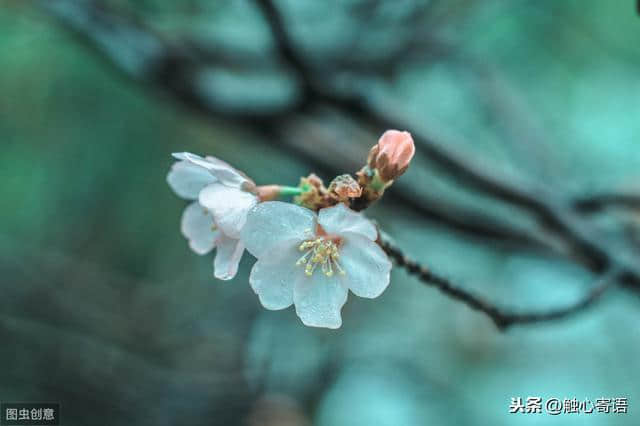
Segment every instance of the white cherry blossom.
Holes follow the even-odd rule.
[[[203,158],[194,154],[185,152],[172,154],[176,158],[186,161],[207,171],[214,177],[214,181],[209,183],[198,191],[198,201],[212,213],[215,222],[222,232],[227,236],[234,239],[239,239],[241,230],[244,225],[248,211],[259,202],[256,185],[250,178],[223,161],[213,157],[207,157]]]
[[[198,200],[202,191],[212,186],[217,187],[223,182],[249,188],[253,183],[245,176],[227,164],[212,157],[203,158],[187,153],[173,155],[180,160],[174,164],[167,176],[167,182],[177,195],[188,200],[194,200],[184,211],[181,221],[181,231],[188,240],[190,248],[197,254],[204,255],[216,247],[216,254],[214,262],[214,276],[219,279],[228,280],[236,275],[239,262],[244,251],[244,246],[235,233],[236,237],[229,235],[217,220],[214,210],[204,205]]]
[[[251,272],[250,283],[265,308],[275,310],[286,308],[294,304],[297,314],[305,325],[319,327],[338,328],[342,325],[341,310],[347,299],[349,289],[359,297],[377,298],[388,286],[390,278],[391,262],[381,248],[375,243],[377,231],[374,225],[362,215],[351,210],[343,204],[321,209],[317,215],[310,210],[296,205],[275,201],[259,203],[249,213],[242,232],[242,239],[248,251],[258,259]]]

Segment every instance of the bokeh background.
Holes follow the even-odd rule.
[[[364,96],[378,113],[417,135],[425,133],[474,164],[512,180],[534,182],[567,199],[601,193],[637,193],[640,188],[640,21],[632,0],[610,1],[374,1],[281,0],[273,3],[296,50],[293,61],[279,46],[262,1],[4,0],[0,12],[0,401],[60,401],[64,425],[521,425],[636,425],[640,423],[640,305],[637,289],[613,288],[596,305],[565,320],[498,331],[489,319],[394,268],[390,288],[376,301],[351,297],[343,310],[344,325],[336,331],[303,327],[292,309],[274,312],[263,309],[247,283],[252,257],[246,254],[237,277],[228,283],[213,280],[210,256],[195,256],[178,230],[184,202],[172,193],[165,181],[175,150],[215,155],[245,171],[259,183],[295,184],[312,170],[328,181],[338,173],[355,172],[388,123],[359,113],[358,107],[322,97]],[[409,255],[497,304],[525,311],[568,305],[582,296],[596,276],[526,210],[483,193],[440,167],[420,146],[410,171],[369,212]],[[511,397],[629,398],[628,414],[554,415],[508,414]],[[640,212],[615,205],[587,215],[590,224],[637,257]],[[506,237],[468,228],[475,221],[512,230]]]

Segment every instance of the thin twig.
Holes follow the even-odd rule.
[[[402,250],[387,239],[381,238],[378,243],[397,265],[407,270],[409,274],[417,275],[420,281],[426,284],[437,288],[449,296],[464,303],[472,309],[485,313],[500,330],[504,330],[516,324],[531,324],[561,319],[577,313],[589,307],[599,300],[606,290],[613,286],[622,273],[620,268],[609,269],[605,274],[601,275],[596,284],[588,291],[586,295],[575,303],[563,308],[537,312],[517,312],[504,309],[454,284],[450,280],[435,273],[404,254]]]

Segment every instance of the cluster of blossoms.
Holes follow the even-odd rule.
[[[177,195],[192,202],[185,208],[181,221],[181,230],[193,251],[202,256],[215,248],[214,276],[222,281],[234,278],[245,249],[258,259],[251,270],[249,282],[264,308],[275,310],[284,309],[294,304],[297,314],[306,326],[338,328],[342,325],[341,308],[346,302],[349,290],[359,297],[376,298],[387,288],[390,278],[391,262],[377,243],[378,230],[360,211],[379,198],[387,187],[406,170],[414,153],[414,145],[410,133],[391,130],[385,132],[370,152],[367,163],[357,174],[357,180],[347,174],[336,177],[327,189],[320,178],[312,174],[301,179],[298,187],[274,185],[258,186],[242,172],[214,157],[202,157],[189,153],[174,153],[176,161],[168,174],[167,181]],[[293,203],[276,200],[293,196]]]

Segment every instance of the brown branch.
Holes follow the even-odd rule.
[[[380,238],[379,243],[382,248],[397,265],[407,270],[409,274],[416,275],[424,284],[438,288],[442,292],[452,298],[462,302],[474,310],[482,312],[489,317],[499,330],[505,330],[511,326],[537,323],[556,320],[571,316],[591,306],[601,298],[605,291],[612,287],[622,275],[622,270],[618,268],[611,269],[601,276],[584,297],[567,307],[537,312],[517,312],[504,309],[456,285],[449,280],[433,272],[405,255],[402,250],[384,238]]]

